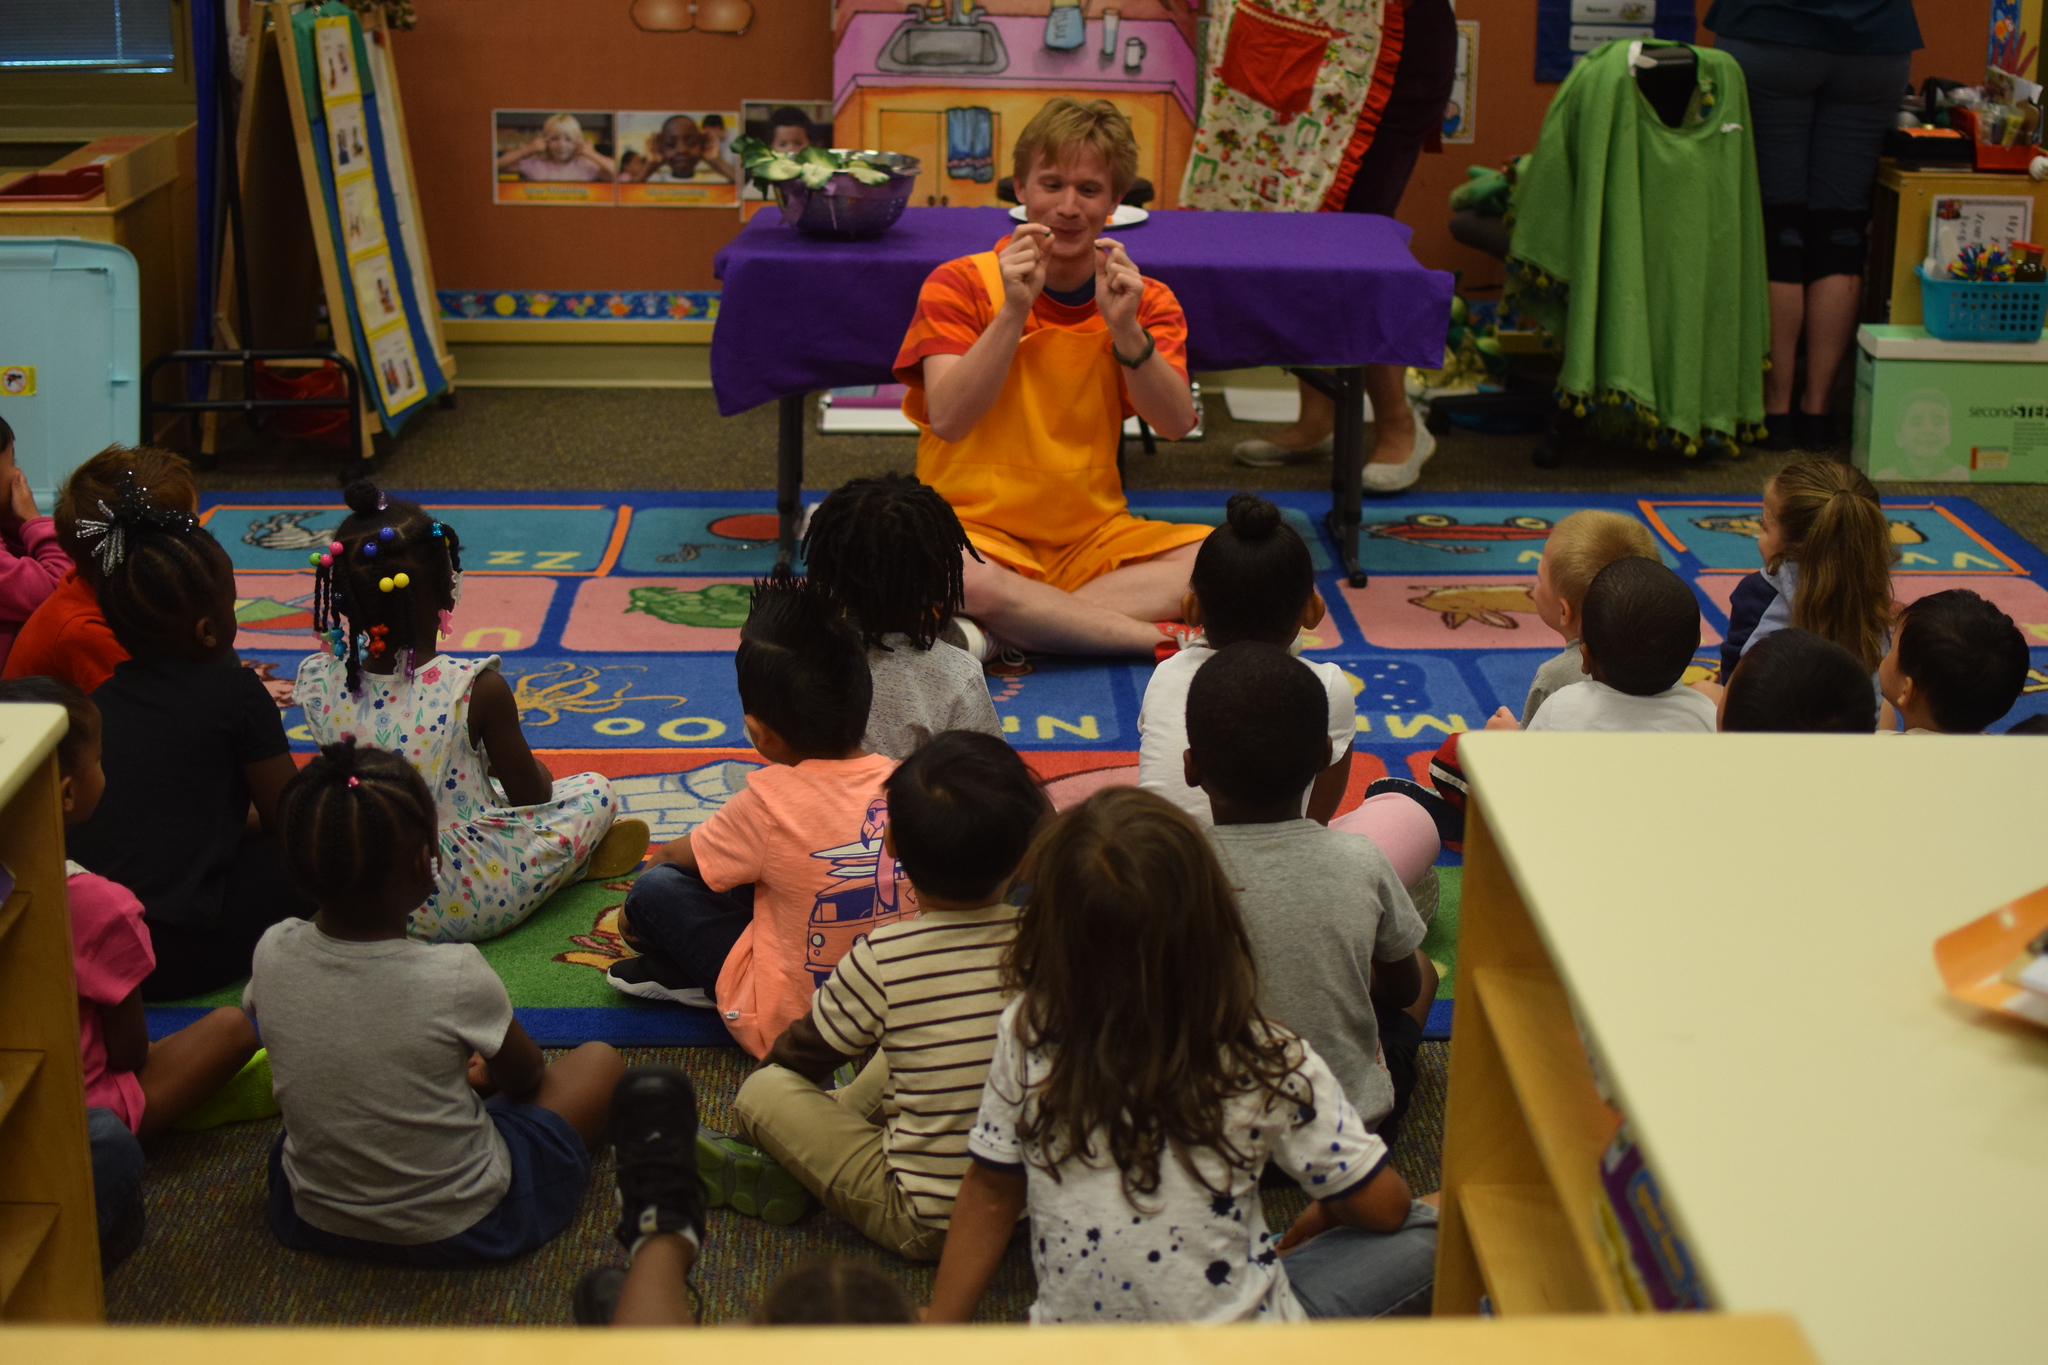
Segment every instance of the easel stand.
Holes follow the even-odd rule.
[[[392,440],[354,355],[348,298],[351,282],[328,227],[321,157],[301,83],[290,16],[302,5],[282,0],[252,5],[249,61],[238,111],[223,81],[221,118],[230,173],[223,174],[228,232],[214,323],[217,349],[174,351],[151,361],[147,374],[164,365],[212,365],[208,397],[145,407],[144,430],[154,411],[202,414],[196,463],[209,468],[218,461],[219,415],[240,412],[259,432],[279,410],[339,411],[348,414],[347,446],[337,477],[342,484],[370,473],[392,449]],[[259,366],[281,370],[332,366],[342,376],[342,395],[287,398],[259,396]],[[406,243],[418,266],[418,306],[442,372],[452,378],[456,367],[440,331],[424,237]],[[393,123],[403,158],[403,186],[416,184],[395,78],[378,88],[380,117]],[[366,42],[378,42],[381,19],[359,15]],[[240,397],[227,396],[227,366],[240,371]],[[226,69],[225,27],[214,36]],[[452,386],[438,396],[442,407],[455,405]]]
[[[217,433],[214,413],[241,412],[258,431],[266,424],[266,413],[278,409],[342,409],[348,413],[351,458],[338,475],[344,485],[368,470],[373,460],[354,455],[363,450],[363,400],[360,378],[354,363],[331,349],[172,350],[150,361],[144,371],[142,431],[155,432],[158,412],[207,413],[208,417],[197,463],[210,468],[218,461],[212,442]],[[345,397],[286,399],[257,397],[257,364],[278,361],[311,361],[332,363],[342,371],[346,387]],[[219,398],[218,375],[209,387],[214,396],[201,400],[158,401],[154,377],[163,366],[232,363],[240,365],[242,390],[240,399]],[[252,337],[240,176],[223,177],[231,245],[230,257],[237,288],[231,293],[223,287],[223,311],[230,300],[237,307],[240,337]],[[219,83],[220,122],[227,140],[225,162],[239,167],[236,110],[231,107],[229,84]],[[225,13],[222,28],[213,36],[221,69],[226,67]]]

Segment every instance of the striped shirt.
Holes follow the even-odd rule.
[[[849,950],[814,997],[812,1019],[827,1044],[854,1056],[878,1044],[890,1069],[883,1102],[884,1152],[917,1218],[936,1227],[947,1226],[958,1186],[969,1163],[967,1145],[994,1050],[998,1019],[1010,996],[1001,986],[1001,962],[1016,932],[1019,910],[1005,902],[974,910],[926,911],[919,919],[888,924]]]

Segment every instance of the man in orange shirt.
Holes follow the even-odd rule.
[[[1060,653],[1150,653],[1180,609],[1196,548],[1212,528],[1139,519],[1127,510],[1116,462],[1123,421],[1135,413],[1170,441],[1188,433],[1197,420],[1186,373],[1184,314],[1168,287],[1141,276],[1122,245],[1099,234],[1136,175],[1137,149],[1128,120],[1107,101],[1049,100],[1018,138],[1015,154],[1016,187],[1029,220],[988,252],[947,262],[928,276],[894,370],[909,391],[903,409],[919,425],[918,474],[953,505],[976,552],[964,558],[965,613],[988,632],[1018,647]]]

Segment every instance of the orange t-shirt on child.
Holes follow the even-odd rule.
[[[98,605],[95,591],[76,569],[69,571],[22,627],[0,673],[7,679],[29,676],[52,676],[71,683],[88,696],[111,676],[116,665],[130,656],[117,642]]]
[[[855,941],[885,924],[917,914],[915,897],[896,860],[881,848],[887,813],[883,784],[897,761],[878,754],[847,760],[806,760],[794,766],[775,765],[750,773],[746,785],[689,836],[700,877],[715,891],[754,884],[753,919],[728,955],[715,988],[719,1011],[732,1037],[754,1057],[763,1057],[788,1024],[809,1012],[814,991]]]

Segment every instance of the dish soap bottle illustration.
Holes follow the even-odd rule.
[[[1055,0],[1048,13],[1044,35],[1044,46],[1049,49],[1064,51],[1078,49],[1085,42],[1085,20],[1083,8],[1079,0]]]

